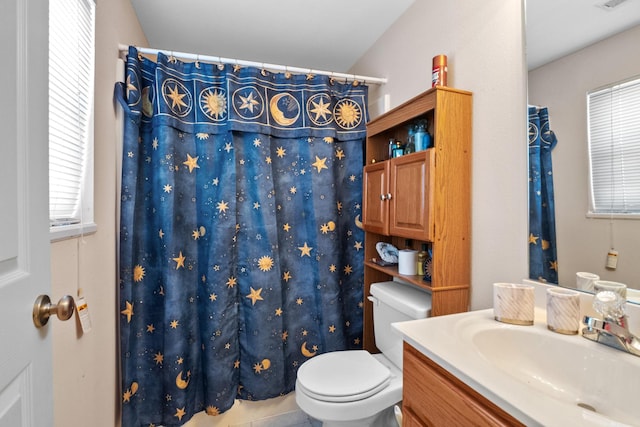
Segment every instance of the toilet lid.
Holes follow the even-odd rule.
[[[391,373],[389,369],[373,357],[369,352],[361,350],[353,350],[351,351],[339,351],[322,354],[307,361],[299,368],[297,376],[299,387],[303,388],[303,392],[315,399],[334,402],[342,402],[360,400],[377,393],[388,385],[391,379]]]

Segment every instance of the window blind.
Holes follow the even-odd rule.
[[[640,77],[613,84],[607,87],[587,93],[591,192],[591,212],[609,214],[640,214]]]
[[[51,225],[63,225],[82,222],[83,192],[86,191],[88,154],[93,142],[93,127],[92,123],[94,88],[94,45],[95,5],[93,0],[57,0],[49,2],[49,200]]]

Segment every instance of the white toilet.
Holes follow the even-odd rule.
[[[308,415],[323,422],[323,427],[333,427],[398,426],[394,412],[394,406],[402,400],[402,337],[391,329],[391,323],[429,317],[431,308],[431,295],[418,287],[395,281],[371,284],[369,300],[373,302],[374,333],[376,345],[382,353],[373,355],[363,350],[337,351],[319,355],[303,363],[298,370],[296,385],[296,403]]]

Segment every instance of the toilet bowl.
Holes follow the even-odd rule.
[[[373,355],[364,350],[350,350],[325,353],[308,360],[299,367],[296,383],[296,401],[299,407],[310,416],[323,422],[323,427],[398,427],[393,407],[402,401],[402,338],[391,330],[391,323],[428,317],[431,306],[431,296],[425,291],[412,285],[394,281],[371,284],[371,299],[374,306],[374,332],[377,347],[383,352]]]
[[[372,355],[364,350],[352,350],[327,353],[318,356],[302,365],[298,372],[296,384],[296,403],[306,413],[323,422],[323,427],[370,426],[397,426],[393,410],[393,406],[402,400],[402,372],[382,354]]]

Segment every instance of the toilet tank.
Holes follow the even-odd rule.
[[[370,288],[371,300],[373,304],[374,333],[376,346],[392,363],[402,369],[402,336],[391,329],[391,323],[425,318],[430,316],[431,308],[431,295],[425,290],[411,284],[395,281],[373,283]]]

